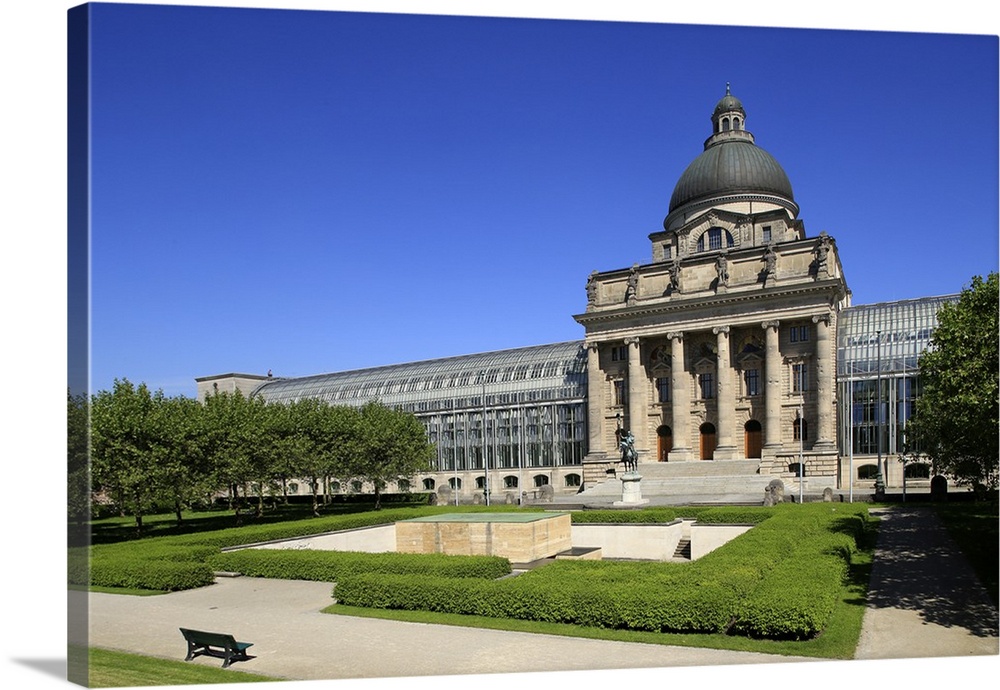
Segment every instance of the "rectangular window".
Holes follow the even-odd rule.
[[[718,250],[722,248],[722,234],[720,228],[710,228],[708,232],[709,242],[709,250]]]
[[[627,346],[625,345],[613,347],[611,353],[612,357],[612,361],[627,361]]]
[[[667,377],[660,377],[656,379],[656,386],[658,394],[658,401],[661,403],[665,403],[670,402],[671,397],[670,388],[670,379]]]
[[[699,385],[702,399],[711,399],[715,397],[714,377],[712,373],[703,373],[699,375]]]
[[[748,396],[755,396],[759,395],[759,369],[748,369],[744,371],[745,395]]]
[[[767,243],[771,242],[771,226],[764,226],[762,229],[762,237],[763,243]]]
[[[668,261],[671,257],[672,253],[672,246],[666,243],[663,247],[663,259]]]
[[[809,341],[809,326],[792,326],[789,330],[789,336],[790,342],[805,342]]]
[[[625,380],[617,380],[613,382],[614,384],[614,405],[623,406],[627,404],[627,388]]]
[[[805,363],[793,364],[792,371],[792,393],[798,393],[803,392],[807,390],[807,368]]]

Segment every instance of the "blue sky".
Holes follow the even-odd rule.
[[[788,173],[809,235],[825,230],[836,238],[856,304],[956,292],[972,277],[997,266],[997,44],[996,37],[618,22],[98,4],[93,7],[92,70],[92,387],[104,390],[119,376],[176,394],[194,394],[194,377],[234,371],[294,376],[581,338],[583,330],[571,317],[584,309],[587,274],[650,261],[648,234],[660,228],[674,183],[710,133],[709,115],[729,81],[748,112],[748,127]]]

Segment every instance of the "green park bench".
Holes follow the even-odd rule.
[[[246,650],[253,643],[237,642],[233,636],[228,634],[208,632],[179,628],[187,643],[188,649],[185,661],[188,661],[201,654],[224,658],[223,668],[228,667],[235,660],[249,660]]]

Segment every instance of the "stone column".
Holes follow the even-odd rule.
[[[689,380],[684,367],[685,360],[684,353],[683,332],[672,332],[667,335],[671,342],[671,399],[673,448],[670,453],[671,461],[686,461],[691,459],[689,421],[690,417]]]
[[[640,356],[640,338],[632,337],[625,340],[628,351],[628,427],[632,432],[635,440],[635,448],[641,460],[648,452],[646,411],[648,406],[646,399],[647,378],[642,366]]]
[[[817,392],[817,433],[814,447],[831,448],[835,445],[834,412],[834,375],[829,333],[830,313],[814,316],[812,320],[816,325],[816,360]]]
[[[717,434],[718,444],[716,448],[714,458],[721,460],[734,459],[738,453],[734,441],[735,396],[730,358],[729,336],[730,330],[729,326],[713,327],[713,332],[717,338],[717,407],[718,425]]]
[[[761,324],[765,331],[765,407],[764,448],[773,452],[777,451],[781,446],[780,412],[782,396],[781,377],[781,362],[779,350],[779,321],[768,321]]]
[[[597,342],[588,341],[586,344],[587,352],[588,380],[588,454],[600,454],[605,452],[603,430],[604,424],[603,383],[599,360],[599,347]]]

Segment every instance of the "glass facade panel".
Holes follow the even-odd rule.
[[[906,425],[912,417],[920,390],[918,363],[920,355],[932,345],[931,336],[937,324],[937,313],[943,304],[958,301],[958,294],[850,307],[839,315],[837,334],[837,359],[839,442],[842,454],[895,456],[906,451]]]
[[[412,413],[425,424],[429,441],[438,449],[432,469],[444,472],[482,470],[487,460],[490,468],[551,467],[558,465],[580,465],[587,452],[586,406],[587,387],[586,354],[582,341],[562,343],[298,378],[268,380],[253,392],[268,401],[285,402],[314,397],[334,404],[360,406],[372,400]]]

